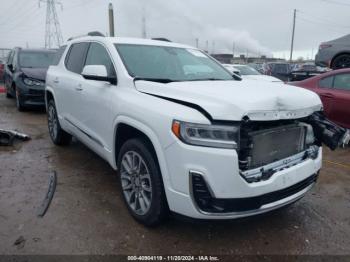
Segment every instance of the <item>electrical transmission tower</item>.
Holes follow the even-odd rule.
[[[63,42],[63,39],[58,18],[56,9],[56,5],[60,5],[62,10],[63,6],[62,3],[61,3],[56,0],[39,0],[39,8],[40,6],[41,1],[42,2],[46,4],[46,19],[45,40],[45,48],[51,48],[55,46],[59,47]]]

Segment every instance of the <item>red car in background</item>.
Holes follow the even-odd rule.
[[[305,88],[315,92],[319,95],[323,103],[326,117],[330,120],[343,127],[350,129],[350,69],[342,69],[338,70],[332,71],[301,81],[291,82],[288,84]]]
[[[3,82],[4,70],[4,61],[0,59],[0,83]]]

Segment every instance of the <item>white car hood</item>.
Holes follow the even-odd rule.
[[[246,79],[255,80],[271,82],[284,83],[281,80],[272,76],[264,75],[243,75],[242,77],[245,81]]]
[[[262,121],[284,119],[295,119],[304,117],[322,109],[322,103],[317,94],[302,88],[282,84],[251,80],[246,80],[242,81],[203,81],[181,82],[174,82],[165,84],[147,81],[135,81],[136,89],[141,92],[175,101],[189,103],[198,106],[204,110],[215,120],[239,121],[244,117],[257,121]]]

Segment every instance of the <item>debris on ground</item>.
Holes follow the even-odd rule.
[[[48,188],[46,195],[42,203],[39,207],[37,215],[39,216],[37,217],[43,217],[48,209],[51,202],[56,188],[57,180],[57,175],[55,171],[50,174]]]
[[[24,246],[26,241],[23,236],[20,236],[14,243],[15,247],[16,245],[18,249],[22,249]]]
[[[12,130],[6,130],[0,129],[0,146],[12,146],[14,142],[15,139],[18,139],[23,141],[27,141],[31,139],[28,135]]]

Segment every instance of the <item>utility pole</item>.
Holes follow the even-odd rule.
[[[296,18],[296,14],[297,10],[295,9],[294,8],[293,23],[292,37],[291,44],[290,60],[291,63],[293,59],[293,54],[294,42],[295,30]]]
[[[199,39],[198,38],[194,39],[196,40],[196,48],[199,48]]]
[[[143,7],[142,12],[142,38],[146,39],[147,37],[146,21],[146,14],[145,7]]]
[[[209,42],[207,39],[206,44],[206,51],[209,55]]]
[[[111,3],[109,3],[108,11],[109,15],[109,35],[112,37],[116,36],[115,35],[114,18],[114,13],[113,4]]]
[[[233,47],[232,51],[233,57],[234,59],[235,49],[235,42],[233,42]]]
[[[39,0],[39,8],[40,6],[41,1],[42,2],[46,4],[46,19],[45,40],[45,48],[51,48],[55,46],[59,47],[63,42],[63,39],[59,21],[57,14],[56,7],[56,5],[60,5],[62,10],[64,8],[63,7],[62,3],[61,3],[56,0]]]
[[[215,40],[213,40],[212,45],[212,54],[215,54]]]

